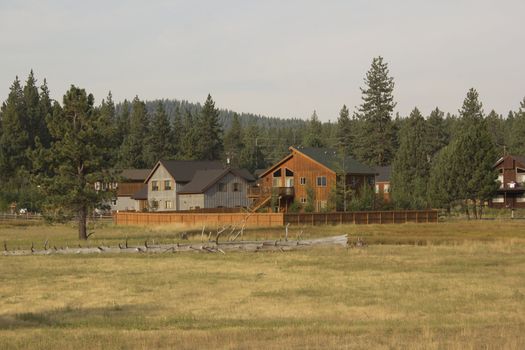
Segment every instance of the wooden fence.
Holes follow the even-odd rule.
[[[147,213],[119,212],[114,214],[114,222],[118,225],[160,225],[179,224],[191,226],[200,226],[204,225],[211,226],[220,226],[232,224],[239,224],[246,219],[246,225],[254,227],[284,226],[284,213],[255,213],[251,214],[243,213]]]
[[[427,210],[425,211],[386,211],[352,212],[310,213],[255,213],[251,214],[241,213],[153,213],[119,212],[114,214],[114,222],[118,225],[160,225],[179,224],[191,226],[220,226],[232,224],[240,224],[246,218],[246,226],[257,227],[282,226],[286,224],[297,225],[324,225],[347,224],[379,224],[420,223],[427,223],[438,222],[438,211]]]
[[[284,214],[284,220],[285,224],[298,225],[324,225],[347,224],[382,224],[417,223],[427,223],[438,222],[438,211],[434,210],[424,210],[420,211],[377,211],[355,212],[340,212],[318,213],[288,213]]]

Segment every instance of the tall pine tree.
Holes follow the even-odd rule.
[[[390,164],[394,151],[393,146],[394,136],[392,126],[392,116],[393,110],[396,104],[393,97],[394,83],[393,78],[389,76],[389,71],[387,63],[383,61],[383,57],[378,57],[373,59],[371,67],[367,73],[365,79],[365,88],[361,88],[363,102],[360,106],[357,115],[359,122],[358,136],[355,143],[355,154],[362,161],[372,165],[382,166]]]
[[[79,239],[84,240],[88,238],[86,223],[89,213],[94,209],[102,206],[105,201],[112,197],[112,193],[107,191],[97,191],[94,185],[96,182],[111,183],[114,179],[109,170],[113,165],[107,156],[110,148],[110,136],[107,132],[108,128],[108,119],[94,109],[94,98],[83,89],[72,86],[63,99],[63,108],[56,107],[52,117],[47,120],[48,128],[52,137],[52,144],[50,149],[43,149],[37,150],[41,157],[35,170],[34,181],[39,184],[43,196],[46,200],[47,209],[54,214],[61,213],[67,217],[72,216],[77,218]]]
[[[392,165],[392,197],[394,204],[398,207],[408,209],[420,209],[428,207],[427,192],[427,186],[430,170],[430,163],[428,157],[428,151],[426,142],[428,132],[425,120],[418,109],[414,108],[409,117],[403,125],[400,135],[400,145]]]
[[[175,156],[175,151],[172,131],[169,119],[165,111],[162,101],[158,101],[156,110],[149,129],[149,134],[146,140],[147,141],[144,150],[144,157],[147,167],[153,167],[159,159],[173,159]]]
[[[144,147],[148,133],[148,118],[145,103],[136,96],[132,101],[129,128],[129,132],[126,136],[120,150],[120,160],[122,168],[144,168],[148,165],[144,157]]]
[[[215,107],[215,103],[209,93],[208,96],[201,111],[196,123],[196,133],[198,141],[195,145],[197,159],[208,160],[217,160],[221,158],[223,151],[222,128],[219,122],[219,110]]]

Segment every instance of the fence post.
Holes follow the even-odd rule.
[[[379,215],[379,219],[381,225],[382,223],[382,213],[380,210]]]
[[[366,222],[368,226],[369,223],[369,212],[367,212],[366,215]]]

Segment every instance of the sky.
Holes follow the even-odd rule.
[[[464,0],[381,0],[311,1],[305,0],[137,1],[37,1],[0,0],[0,101],[5,100],[15,76],[24,81],[32,68],[40,82],[46,77],[53,98],[60,101],[71,83],[93,93],[98,103],[111,89],[115,102],[138,95],[142,99],[172,98],[204,103],[209,92],[220,108],[284,118],[309,118],[314,109],[322,121],[335,120],[343,104],[354,110],[361,102],[361,88],[373,57],[383,56],[395,81],[396,111],[405,117],[416,105],[425,115],[437,106],[446,112],[457,113],[469,88],[477,88],[487,114],[492,108],[505,116],[509,110],[516,110],[525,96],[525,0],[476,1]]]

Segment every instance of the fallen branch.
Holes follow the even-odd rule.
[[[226,254],[228,252],[240,251],[249,252],[262,252],[269,251],[284,252],[303,249],[310,249],[315,247],[342,246],[347,246],[347,235],[334,236],[315,239],[281,241],[283,240],[247,241],[227,241],[219,243],[218,238],[227,228],[219,230],[215,241],[200,245],[198,248],[189,243],[183,244],[179,243],[167,244],[149,244],[145,241],[143,246],[129,247],[126,240],[125,246],[119,243],[117,247],[104,246],[71,248],[67,247],[58,248],[54,245],[52,249],[36,250],[33,245],[28,249],[7,250],[7,243],[5,242],[3,256],[45,255],[72,254],[108,254],[131,253],[156,253],[177,252],[218,253]]]

